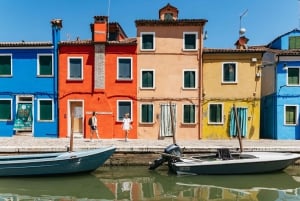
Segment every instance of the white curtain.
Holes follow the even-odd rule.
[[[160,107],[160,136],[173,136],[176,130],[176,105],[174,104],[173,103],[171,107],[170,104],[161,104]],[[173,119],[173,124],[174,132],[172,129],[172,121]],[[172,112],[171,110],[172,108]]]

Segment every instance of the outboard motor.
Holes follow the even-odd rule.
[[[172,144],[165,148],[165,149],[161,157],[153,161],[155,162],[151,163],[149,169],[152,170],[153,170],[160,166],[165,162],[168,162],[176,160],[181,157],[182,153],[181,149],[180,148],[177,144]]]

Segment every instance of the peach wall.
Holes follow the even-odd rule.
[[[155,89],[140,89],[140,78],[138,81],[138,97],[139,103],[138,108],[138,112],[140,112],[140,103],[153,103],[154,107],[154,124],[145,124],[139,123],[138,130],[138,138],[145,139],[156,139],[160,138],[160,117],[161,113],[160,108],[160,104],[167,104],[171,103],[176,105],[176,129],[175,136],[177,140],[190,139],[199,139],[198,113],[199,105],[199,88],[193,89],[189,90],[183,89],[183,69],[191,69],[196,70],[197,77],[198,76],[199,70],[199,51],[183,51],[183,32],[198,32],[198,39],[197,44],[201,47],[199,43],[202,36],[200,27],[190,26],[156,26],[146,27],[142,26],[138,28],[138,35],[137,39],[138,43],[138,69],[139,77],[142,69],[153,69],[155,73]],[[139,46],[140,40],[139,36],[141,32],[155,32],[155,49],[153,52],[141,51]],[[196,124],[183,124],[183,104],[196,104]],[[197,78],[197,84],[199,81],[199,76]],[[138,120],[140,123],[140,113]]]

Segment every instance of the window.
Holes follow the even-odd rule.
[[[155,49],[155,42],[154,44],[155,33],[151,32],[143,32],[145,33],[141,33],[141,50],[151,50],[151,51]]]
[[[0,121],[3,121],[12,120],[12,100],[8,99],[0,99]]]
[[[41,121],[53,121],[53,100],[49,99],[50,100],[46,99],[48,100],[44,99],[46,100],[40,100],[38,101],[38,105],[39,109],[38,110],[39,114],[38,112],[38,120]]]
[[[287,83],[288,81],[288,85],[300,85],[299,80],[299,68],[290,68],[286,69],[288,70],[287,77],[288,75]]]
[[[222,82],[225,83],[236,83],[237,81],[237,64],[232,62],[233,63],[223,63],[222,76],[222,80],[223,78]]]
[[[286,105],[284,106],[285,110],[285,116],[284,116],[285,118],[284,123],[285,121],[285,125],[295,125],[297,124],[298,114],[298,106],[296,105]]]
[[[117,121],[122,121],[124,117],[124,114],[128,113],[131,115],[129,115],[132,120],[132,101],[117,101],[117,111],[118,109],[117,114],[118,114],[117,118]]]
[[[141,104],[141,123],[153,123],[153,115],[154,113],[153,108],[153,104]]]
[[[184,70],[183,75],[184,73],[183,77],[184,75],[183,82],[184,80],[183,87],[185,89],[195,89],[196,87],[196,71],[194,70]]]
[[[191,123],[189,124],[195,123],[195,105],[183,105],[183,123],[187,123],[187,124]]]
[[[73,80],[82,80],[83,78],[83,67],[82,58],[69,58],[68,73],[68,79]]]
[[[183,49],[186,50],[197,50],[198,46],[197,48],[197,43],[198,33],[196,32],[185,32],[183,35],[184,46]]]
[[[11,76],[12,74],[12,66],[11,55],[0,55],[0,76]]]
[[[52,76],[53,74],[52,55],[38,55],[38,75],[43,76]]]
[[[300,49],[300,36],[292,36],[290,37],[289,38],[289,49]]]
[[[223,122],[223,105],[218,103],[213,103],[215,104],[209,104],[209,116],[208,123],[213,124],[222,124]]]
[[[173,20],[173,13],[165,13],[164,16],[164,20]]]
[[[154,71],[152,70],[142,70],[141,73],[141,88],[145,89],[146,88],[153,89],[154,87]]]
[[[116,79],[123,80],[131,80],[132,78],[132,59],[130,58],[118,58],[118,78]]]

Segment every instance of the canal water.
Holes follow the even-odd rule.
[[[154,171],[150,171],[146,166],[139,167],[119,166],[117,167],[101,167],[92,173],[67,176],[31,177],[0,178],[0,201],[29,201],[33,200],[44,201],[65,201],[84,200],[123,201],[127,200],[138,201],[148,200],[163,201],[173,200],[188,201],[195,201],[197,200],[210,201],[291,201],[300,200],[300,166],[291,166],[282,172],[269,174],[251,175],[217,176],[179,176],[168,173],[167,169],[161,167]]]

